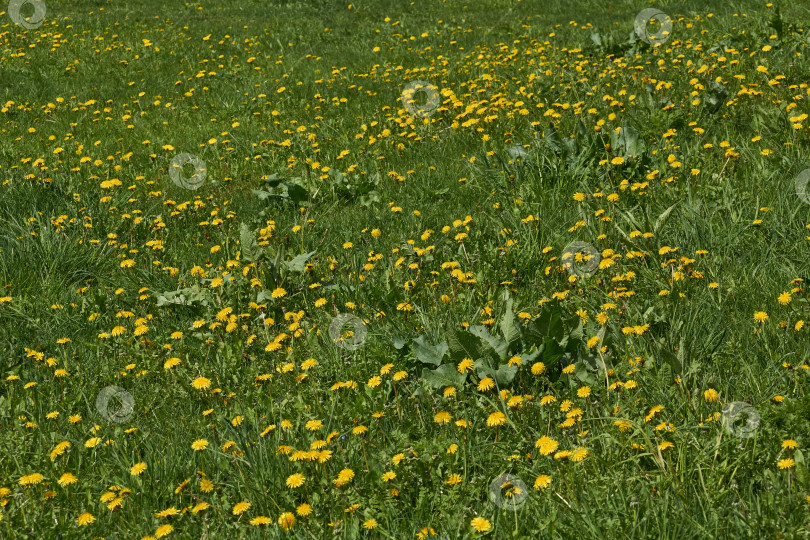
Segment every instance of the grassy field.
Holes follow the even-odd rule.
[[[802,0],[729,2],[612,0],[419,0],[184,2],[77,0],[13,2],[0,11],[0,538],[481,538],[810,538],[810,396],[810,186],[810,6]]]

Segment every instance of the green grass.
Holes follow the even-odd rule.
[[[106,538],[331,538],[460,538],[796,538],[810,536],[810,478],[804,458],[810,431],[807,279],[810,208],[796,193],[795,179],[809,165],[808,8],[803,2],[645,2],[440,1],[123,3],[99,1],[48,3],[45,24],[27,32],[0,13],[0,458],[0,533],[1,537]],[[637,12],[656,6],[674,19],[671,39],[654,49],[632,34]],[[411,117],[400,100],[406,84],[425,80],[441,90],[442,105],[427,118]],[[135,410],[120,424],[96,409],[98,392],[113,384],[130,392]],[[206,181],[193,191],[171,181],[169,163],[182,152],[205,162]],[[516,512],[492,503],[489,486],[502,472],[517,476],[527,489]],[[360,317],[367,333],[354,350],[330,338],[329,325],[341,312]],[[568,270],[561,256],[573,241],[588,243],[602,264],[587,276]],[[748,402],[760,417],[752,437],[744,437],[724,406]],[[315,461],[290,457],[313,448],[332,452]],[[549,453],[535,443],[546,435],[559,444]],[[306,479],[300,488],[285,485],[296,472]],[[344,468],[355,474],[346,484],[335,483]],[[296,519],[287,531],[281,526],[286,512]],[[504,425],[486,425],[500,411]]]

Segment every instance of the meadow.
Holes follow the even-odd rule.
[[[9,539],[434,538],[810,538],[810,396],[810,186],[810,4],[802,0],[713,2],[694,0],[414,0],[211,1],[14,0],[0,7],[0,537]]]

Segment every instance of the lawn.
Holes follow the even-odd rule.
[[[0,538],[417,538],[808,538],[810,533],[810,343],[810,5],[802,0],[730,2],[613,0],[423,0],[172,2],[14,0],[0,7]]]

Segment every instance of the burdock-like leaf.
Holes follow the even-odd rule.
[[[448,351],[448,343],[442,342],[437,345],[430,344],[425,336],[420,336],[412,341],[413,346],[412,349],[415,355],[419,361],[437,366],[441,363],[442,359]]]

